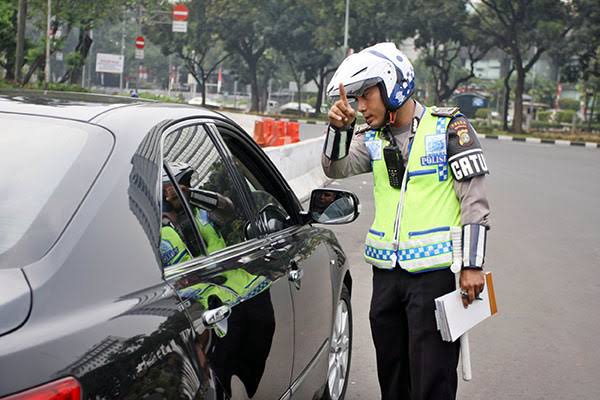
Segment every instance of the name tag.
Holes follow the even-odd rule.
[[[371,141],[366,141],[365,144],[366,145],[370,155],[371,160],[380,160],[382,157],[382,141],[378,140],[369,140]]]
[[[438,155],[445,155],[446,145],[446,137],[445,133],[440,135],[429,135],[425,137],[425,142],[426,154],[427,156]]]

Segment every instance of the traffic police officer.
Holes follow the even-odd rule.
[[[364,257],[373,267],[373,293],[371,301],[370,322],[376,352],[379,382],[383,399],[440,400],[456,397],[459,344],[442,341],[435,322],[434,299],[455,289],[455,277],[452,271],[460,272],[459,282],[466,308],[484,288],[483,267],[489,208],[482,183],[488,170],[475,130],[456,108],[425,107],[411,97],[415,89],[414,70],[409,60],[391,43],[380,43],[348,57],[340,65],[328,87],[328,95],[335,101],[328,114],[329,122],[322,160],[323,170],[329,178],[341,178],[368,172],[373,173],[375,218],[366,238]],[[363,114],[367,126],[355,129],[356,111]]]

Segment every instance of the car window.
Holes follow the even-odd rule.
[[[248,232],[251,226],[239,190],[235,185],[226,164],[203,125],[193,125],[176,130],[165,137],[163,145],[162,212],[160,255],[164,268],[193,258],[206,256],[243,242],[253,236]]]
[[[238,170],[243,177],[247,185],[253,200],[253,210],[254,216],[259,220],[263,221],[263,227],[270,233],[284,229],[294,224],[293,220],[290,216],[293,214],[292,207],[287,205],[284,193],[286,189],[282,187],[274,177],[266,166],[254,158],[249,153],[244,151],[240,144],[236,143],[233,137],[229,136],[225,136],[225,142],[232,155],[233,161]]]

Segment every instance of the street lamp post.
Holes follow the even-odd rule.
[[[346,54],[348,50],[348,41],[349,21],[349,4],[350,0],[346,0],[345,17],[344,39],[344,50]]]
[[[46,45],[45,68],[45,73],[46,89],[50,80],[50,51],[51,29],[51,0],[47,0],[47,26]]]

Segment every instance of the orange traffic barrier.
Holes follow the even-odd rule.
[[[254,135],[253,136],[257,144],[262,147],[275,146],[279,146],[292,143],[296,143],[300,141],[299,132],[299,123],[295,121],[275,120],[268,118],[263,118],[265,119],[255,121]]]
[[[280,146],[284,144],[285,144],[285,139],[287,135],[287,121],[286,121],[279,120],[274,122],[274,138],[273,145],[276,146]]]
[[[264,128],[264,121],[260,120],[256,120],[255,123],[253,138],[258,145],[262,147],[265,147],[267,143],[266,142]]]
[[[265,140],[265,146],[271,146],[274,140],[274,120],[270,118],[264,118],[263,121],[263,129]]]
[[[290,138],[291,139],[291,143],[296,143],[300,141],[299,132],[299,123],[295,121],[294,122],[290,121],[288,124],[287,134]]]

